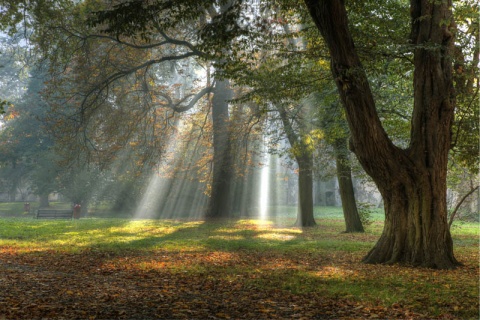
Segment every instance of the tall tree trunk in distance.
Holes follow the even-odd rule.
[[[40,195],[39,196],[39,207],[42,208],[49,207],[49,201],[48,194],[42,194]]]
[[[299,198],[297,219],[294,225],[301,227],[309,227],[317,225],[314,218],[313,203],[313,179],[312,168],[313,160],[311,154],[307,154],[297,157],[297,162],[299,169],[298,184],[298,188]]]
[[[455,102],[453,89],[451,52],[453,45],[453,33],[448,29],[454,27],[451,1],[411,0],[411,42],[414,47],[414,102],[410,146],[402,150],[393,144],[381,125],[366,75],[356,51],[348,26],[347,13],[343,1],[325,0],[305,0],[309,12],[322,35],[330,51],[332,73],[345,109],[352,137],[353,150],[362,166],[375,182],[384,200],[385,206],[385,221],[383,233],[377,243],[364,259],[365,263],[395,263],[443,269],[455,268],[459,264],[453,253],[453,243],[447,221],[446,181],[448,154],[451,143],[451,130]]]
[[[346,227],[345,233],[356,232],[365,232],[357,209],[354,192],[351,170],[350,161],[348,158],[347,139],[345,138],[341,138],[336,140],[334,144],[336,164],[337,176],[339,184],[339,192],[341,197],[342,205]]]
[[[89,200],[84,200],[83,202],[82,200],[80,211],[81,217],[87,217],[88,215],[89,210],[90,202]]]
[[[253,167],[249,167],[245,173],[243,187],[241,191],[241,206],[240,213],[241,217],[252,217],[255,215],[253,213],[258,211],[258,196],[256,199],[256,195],[260,194],[258,176],[259,176],[258,169]],[[253,163],[258,163],[260,160],[256,154],[253,154]],[[243,165],[248,166],[246,163]]]
[[[15,179],[10,179],[11,182],[9,190],[9,194],[8,194],[10,203],[11,202],[15,202],[16,201],[17,187],[19,184],[19,180],[14,178]],[[12,162],[12,168],[14,172],[17,166],[17,159],[13,159]]]
[[[207,218],[222,218],[229,217],[231,212],[231,184],[233,172],[232,167],[231,144],[229,130],[229,118],[228,101],[231,99],[232,95],[228,80],[217,80],[214,90],[214,95],[212,99],[213,144],[213,175],[211,189],[211,194],[206,215]]]
[[[298,185],[298,210],[297,219],[295,225],[302,227],[308,227],[316,225],[313,208],[314,203],[313,194],[313,174],[312,170],[313,162],[312,154],[308,152],[304,146],[300,144],[301,154],[295,156],[299,168]],[[280,113],[288,139],[292,147],[302,143],[298,141],[302,133],[295,132],[284,109],[280,107]],[[306,49],[306,41],[303,39],[295,39],[289,36],[288,40],[293,49],[299,47]],[[286,35],[291,34],[291,32],[288,24],[284,24],[283,27]]]
[[[307,150],[307,146],[303,145],[298,133],[296,133],[291,123],[285,108],[281,106],[277,106],[277,109],[280,115],[288,141],[295,150],[295,159],[299,168],[298,187],[298,208],[297,219],[295,224],[296,226],[305,227],[315,226],[316,224],[314,217],[313,206],[313,176],[312,171],[313,161],[312,154]]]

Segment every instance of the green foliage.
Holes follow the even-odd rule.
[[[373,221],[373,214],[374,216],[376,210],[373,208],[376,207],[372,204],[363,202],[359,202],[361,203],[357,203],[357,208],[359,216],[363,226],[366,227],[372,225]]]
[[[45,24],[53,19],[58,18],[58,14],[72,5],[76,1],[66,0],[37,0],[25,2],[14,0],[1,0],[0,5],[2,12],[0,16],[0,28],[8,31],[11,36],[16,33],[20,27],[22,28],[29,29],[33,27],[36,23]]]
[[[480,161],[479,140],[479,135],[480,129],[478,120],[480,116],[479,93],[479,81],[480,79],[478,71],[480,50],[480,37],[479,28],[480,24],[479,5],[477,1],[461,1],[455,5],[455,12],[457,17],[456,49],[454,53],[454,77],[456,93],[456,108],[454,126],[453,125],[452,147],[453,151],[451,159],[454,165],[459,165],[468,169],[471,174],[478,175]]]
[[[301,157],[306,154],[312,155],[316,149],[320,142],[324,137],[324,135],[322,131],[318,129],[314,129],[309,132],[305,133],[300,136],[298,141],[295,142],[289,151],[293,158],[297,158]]]
[[[44,75],[33,72],[24,94],[14,99],[15,107],[10,107],[4,117],[5,122],[0,133],[0,161],[4,166],[0,173],[0,177],[11,183],[10,192],[16,192],[16,188],[23,187],[37,195],[46,195],[58,189],[55,182],[59,169],[56,154],[52,151],[53,141],[42,122],[47,111],[47,106],[39,94],[43,87]]]

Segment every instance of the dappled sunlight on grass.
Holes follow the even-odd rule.
[[[350,278],[353,276],[358,275],[358,274],[351,270],[336,266],[327,266],[320,268],[322,269],[314,272],[311,272],[311,275],[314,277],[326,279],[334,279],[345,280],[346,278]]]
[[[178,232],[182,233],[188,230],[196,229],[202,225],[202,221],[186,221],[186,222],[170,220],[161,221],[157,220],[132,220],[111,219],[107,220],[95,219],[83,219],[76,221],[65,220],[59,221],[43,221],[29,219],[21,220],[9,220],[8,226],[2,226],[7,220],[0,220],[0,228],[2,232],[0,236],[0,245],[28,246],[30,248],[36,248],[40,250],[58,250],[77,251],[92,247],[114,250],[119,249],[148,249],[162,244],[162,240],[171,237],[175,238],[174,234]]]
[[[232,268],[242,265],[242,259],[238,253],[228,252],[214,252],[190,250],[178,251],[180,252],[163,251],[159,251],[154,254],[146,256],[118,257],[107,259],[102,265],[103,268],[112,272],[123,271],[152,271],[185,272],[192,274],[207,272],[218,268],[219,272],[217,276],[222,277],[222,272],[229,272],[223,268]]]
[[[287,241],[292,240],[296,238],[296,235],[281,233],[275,232],[271,232],[269,233],[265,233],[257,235],[256,238],[264,239],[266,240],[270,240]]]
[[[231,290],[245,290],[247,297],[253,292],[264,292],[299,295],[316,295],[337,301],[345,298],[356,302],[359,308],[369,304],[385,307],[406,308],[433,317],[444,315],[460,318],[468,318],[478,314],[478,238],[475,233],[475,226],[454,230],[454,241],[462,245],[456,247],[456,257],[466,265],[455,270],[440,271],[402,266],[368,265],[359,262],[377,240],[381,230],[380,224],[365,234],[342,234],[344,226],[338,219],[319,221],[319,226],[304,229],[281,226],[271,223],[264,225],[257,220],[221,221],[212,222],[180,220],[158,220],[82,219],[78,221],[61,221],[15,220],[0,220],[0,266],[9,272],[17,271],[23,282],[27,272],[39,272],[46,280],[55,275],[88,279],[92,276],[128,284],[131,292],[150,294],[151,290],[164,290],[168,278],[170,291],[164,295],[170,296],[181,284],[188,297],[205,291],[208,284],[213,293],[220,289]],[[111,286],[113,294],[125,294]],[[194,291],[191,284],[197,282]],[[74,289],[66,286],[65,291]]]
[[[254,238],[269,240],[273,240],[284,241],[292,240],[296,238],[303,233],[302,229],[295,227],[285,228],[287,227],[279,227],[275,225],[272,221],[256,220],[241,220],[236,223],[235,227],[238,228],[239,227],[246,228],[256,231]]]
[[[235,225],[241,227],[239,226],[248,227],[257,227],[261,228],[262,227],[269,226],[273,225],[273,222],[268,220],[250,219],[243,219],[245,220],[240,220],[236,221]]]
[[[224,234],[220,235],[213,235],[209,236],[209,239],[226,240],[226,241],[233,240],[244,240],[245,238],[244,236],[240,235],[235,235]]]

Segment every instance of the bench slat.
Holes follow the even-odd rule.
[[[42,209],[38,209],[35,217],[38,219],[42,218],[49,219],[63,219],[67,218],[72,219],[73,217],[73,210],[66,210]]]

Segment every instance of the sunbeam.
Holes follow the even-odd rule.
[[[153,218],[157,217],[159,208],[162,206],[162,196],[169,190],[171,181],[162,176],[162,172],[169,172],[172,166],[170,155],[174,154],[174,149],[176,142],[176,136],[172,136],[169,140],[166,153],[162,157],[159,163],[152,172],[145,190],[140,201],[135,210],[133,217],[134,219],[145,218]]]
[[[134,218],[153,218],[157,209],[160,205],[161,198],[159,195],[163,194],[166,189],[166,183],[162,179],[157,171],[155,170],[151,177],[147,187],[136,209],[134,214]]]
[[[265,152],[265,162],[260,170],[260,189],[258,194],[259,196],[259,219],[262,221],[267,221],[269,217],[268,210],[270,203],[270,165],[271,155],[267,152]],[[266,147],[264,143],[264,150]]]
[[[171,137],[168,146],[167,151],[159,162],[156,169],[152,173],[144,192],[141,200],[135,211],[134,218],[151,218],[174,219],[181,218],[198,219],[203,218],[204,212],[204,208],[207,202],[207,198],[204,191],[205,187],[204,183],[199,181],[197,169],[195,162],[200,151],[195,139],[191,139],[191,128],[179,122],[175,135]]]

